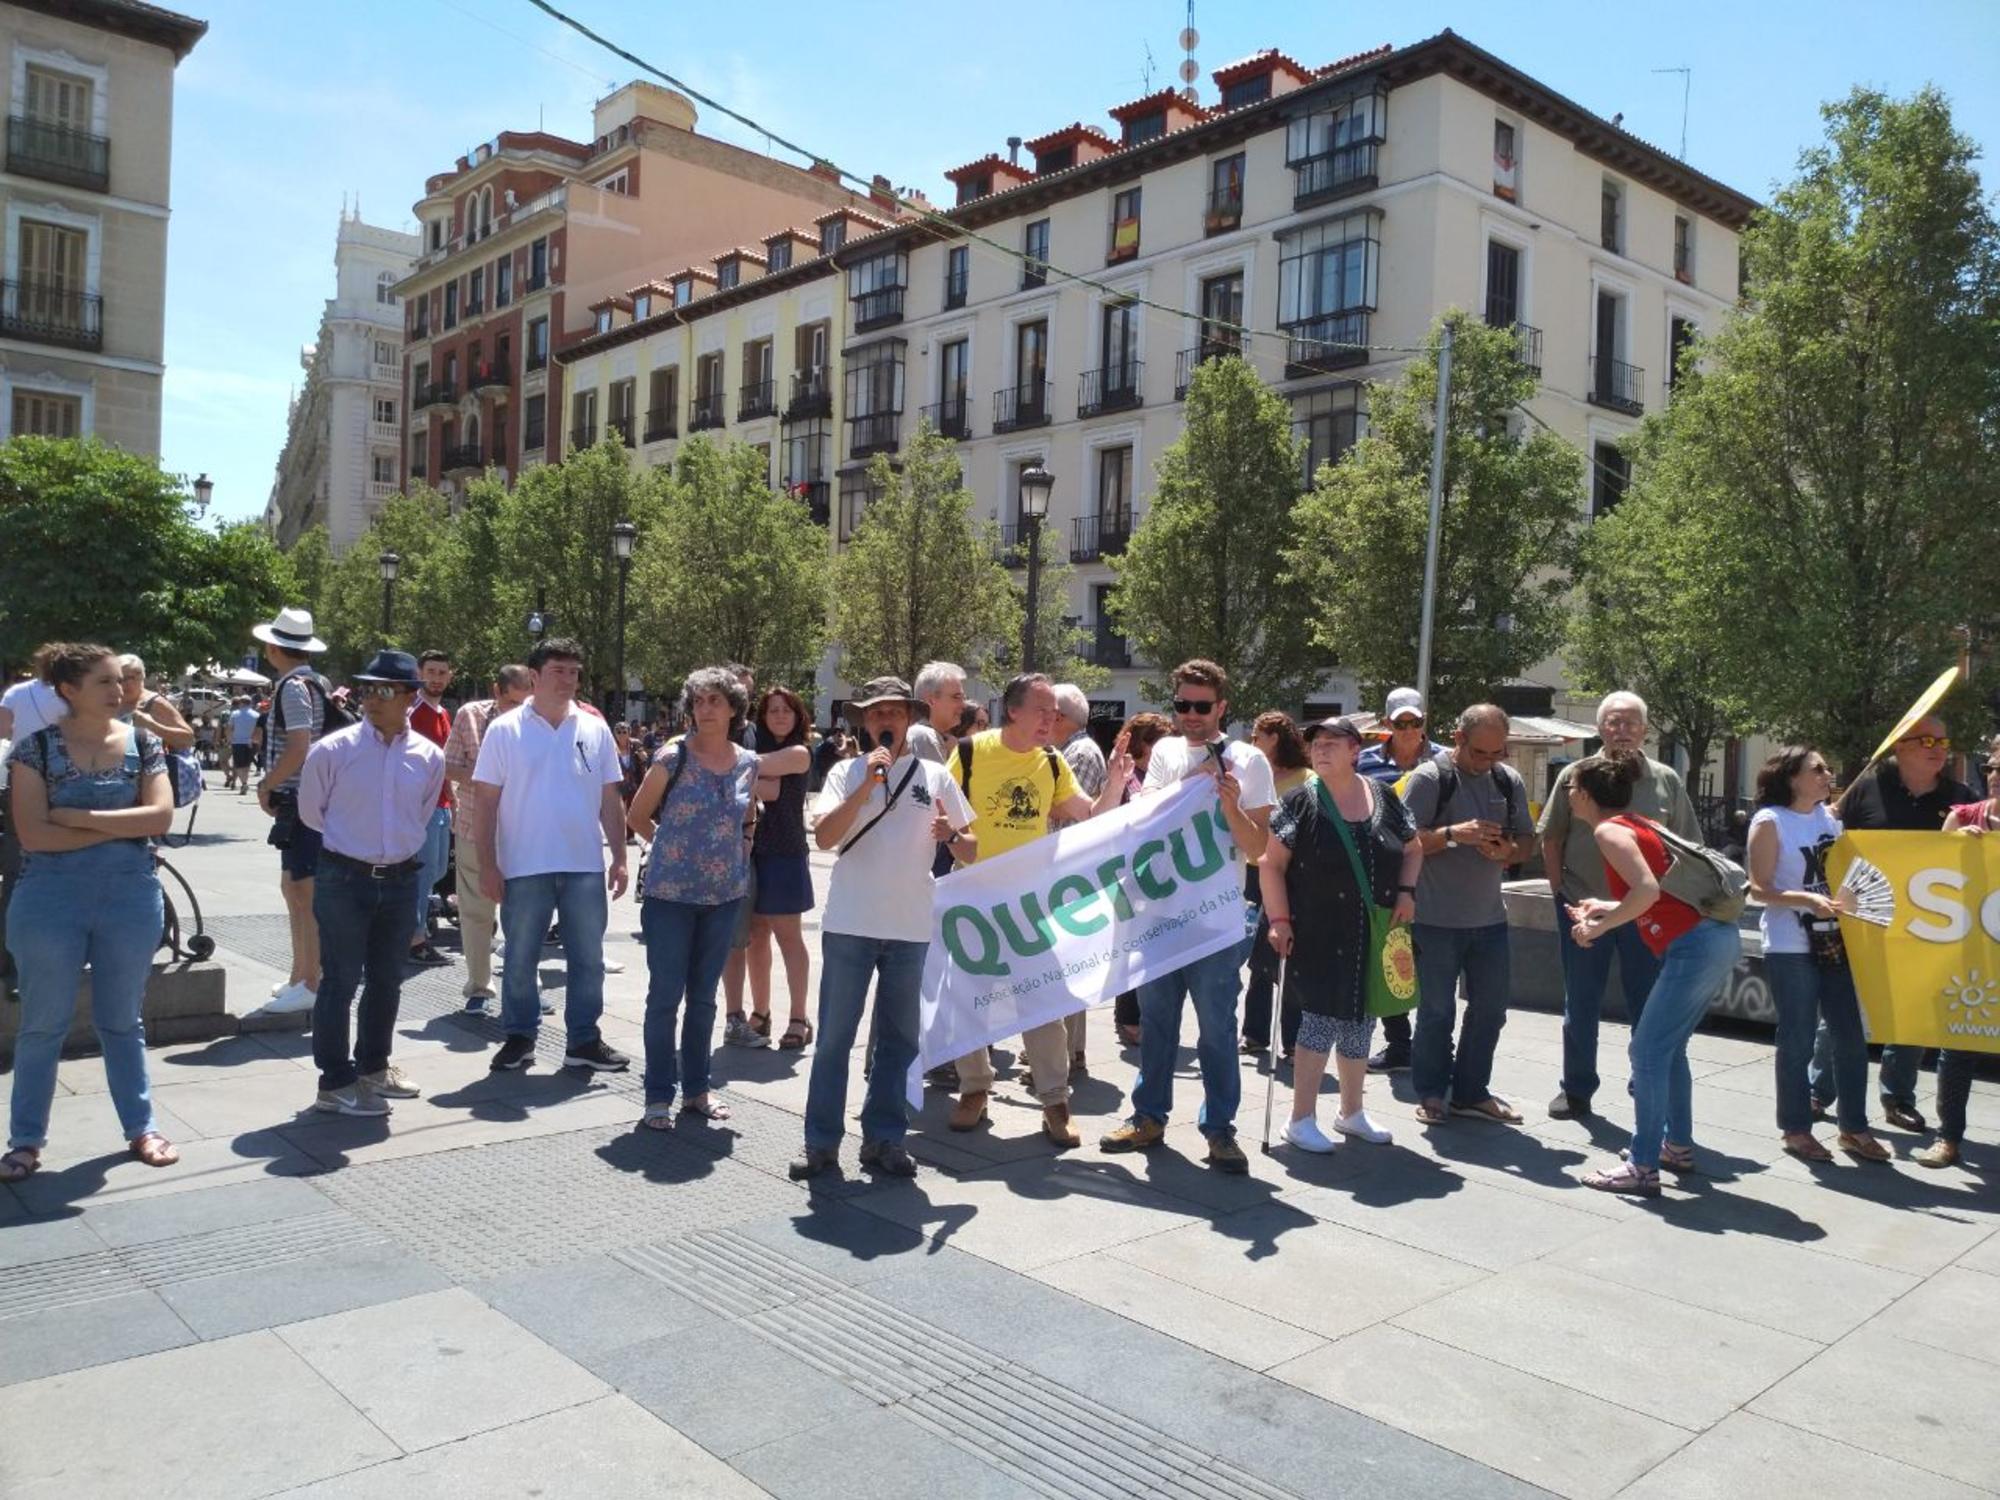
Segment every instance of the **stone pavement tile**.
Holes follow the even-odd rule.
[[[287,1500],[405,1500],[412,1496],[535,1496],[539,1500],[599,1500],[606,1495],[642,1495],[667,1500],[755,1500],[766,1493],[727,1465],[621,1396],[611,1395],[284,1493]]]
[[[471,1109],[436,1098],[395,1101],[391,1117],[370,1119],[311,1113],[278,1132],[305,1155],[327,1168],[391,1161],[430,1153],[558,1134],[636,1121],[644,1110],[637,1098],[598,1087],[579,1088],[560,1079],[538,1100],[526,1105],[517,1102],[477,1104]],[[549,1085],[545,1077],[533,1082]]]
[[[889,1496],[947,1496],[959,1500],[1028,1500],[1045,1492],[1024,1486],[999,1469],[893,1409],[881,1409],[780,1438],[735,1455],[733,1465],[771,1495],[787,1500],[876,1500]],[[866,1454],[864,1462],[828,1462],[835,1453]]]
[[[1819,1344],[1550,1265],[1529,1263],[1437,1299],[1392,1319],[1401,1328],[1688,1428],[1708,1426],[1820,1352]]]
[[[1726,1128],[1698,1117],[1695,1143],[1698,1174],[1706,1180],[1727,1182],[1766,1169],[1785,1158],[1782,1140],[1774,1129],[1749,1132]],[[1573,1149],[1615,1156],[1629,1146],[1632,1130],[1632,1113],[1622,1097],[1607,1112],[1582,1119],[1550,1120],[1533,1131],[1538,1138]],[[1593,1159],[1591,1167],[1609,1164]]]
[[[1996,1233],[1955,1262],[1959,1268],[1980,1271],[1993,1276],[2000,1276],[2000,1233]]]
[[[203,1339],[214,1339],[439,1291],[452,1285],[447,1275],[401,1248],[380,1239],[333,1247],[314,1254],[161,1284],[158,1293]]]
[[[1620,1500],[1737,1500],[1750,1495],[1762,1500],[1825,1500],[1828,1495],[1894,1497],[1898,1500],[1972,1500],[1983,1492],[1828,1438],[1740,1411],[1706,1431],[1627,1490]]]
[[[957,1181],[932,1172],[911,1181],[888,1184],[851,1200],[857,1207],[945,1241],[959,1249],[1019,1270],[1137,1238],[1188,1222],[1194,1217],[1185,1201],[1169,1197],[1144,1185],[1133,1172],[1111,1159],[1078,1152],[1061,1159],[1025,1162]]]
[[[1879,1314],[1869,1323],[1869,1332],[1886,1332],[1901,1339],[1993,1364],[2000,1364],[2000,1286],[1990,1277],[1954,1266],[1939,1272]]]
[[[1718,1031],[1703,1029],[1695,1032],[1690,1038],[1687,1050],[1691,1063],[1698,1060],[1734,1066],[1760,1062],[1771,1067],[1774,1052],[1773,1035],[1767,1030],[1758,1031],[1755,1035],[1725,1034]]]
[[[64,1217],[28,1220],[10,1223],[0,1235],[0,1271],[34,1263],[103,1251],[105,1243],[78,1214]]]
[[[1991,1490],[2000,1489],[2000,1450],[1980,1401],[1993,1382],[1993,1365],[1865,1328],[1831,1348],[1748,1404],[1751,1412],[1884,1457]]]
[[[205,1500],[246,1500],[397,1456],[397,1446],[272,1333],[260,1332],[233,1339],[200,1344],[39,1380],[0,1391],[0,1450],[11,1495],[88,1496],[93,1500],[156,1500],[168,1496],[198,1496]],[[170,1419],[149,1420],[121,1441],[106,1441],[107,1423],[116,1414],[155,1411],[166,1392],[200,1397],[169,1400]]]
[[[1634,1203],[1581,1188],[1577,1179],[1585,1170],[1602,1164],[1602,1149],[1542,1134],[1552,1122],[1527,1129],[1459,1118],[1431,1127],[1413,1126],[1407,1134],[1399,1134],[1399,1143],[1407,1142],[1412,1151],[1425,1154],[1455,1175],[1602,1218],[1622,1219],[1640,1210]],[[1613,1152],[1629,1143],[1629,1131],[1607,1135],[1607,1148]]]
[[[0,1387],[148,1354],[194,1342],[196,1335],[158,1296],[137,1287],[131,1291],[86,1302],[43,1308],[0,1320]],[[0,1491],[5,1491],[8,1472],[6,1443],[0,1441]]]
[[[774,1251],[816,1273],[846,1285],[861,1285],[941,1254],[954,1254],[919,1232],[858,1209],[852,1204],[815,1195],[795,1213],[752,1221],[736,1226],[733,1232]]]
[[[1906,1273],[1833,1257],[1780,1240],[1743,1233],[1692,1232],[1680,1221],[1647,1214],[1549,1256],[1550,1264],[1826,1344],[1835,1342],[1920,1283]]]
[[[1114,1248],[1116,1259],[1322,1337],[1335,1338],[1481,1280],[1480,1272],[1470,1266],[1336,1224],[1314,1220],[1292,1203],[1281,1203],[1209,1223],[1200,1223]]]
[[[121,1150],[127,1141],[108,1091],[82,1094],[58,1095],[52,1102],[47,1132],[52,1149],[44,1154],[47,1159],[59,1151],[72,1154]],[[176,1143],[196,1137],[198,1133],[191,1124],[175,1114],[171,1107],[160,1100],[155,1092],[153,1108],[156,1129]]]
[[[725,1458],[830,1422],[845,1423],[876,1409],[875,1403],[843,1383],[798,1360],[740,1324],[719,1321],[684,1336],[679,1332],[639,1343],[587,1361],[590,1368],[624,1394],[704,1448]]]
[[[1036,1279],[1091,1304],[1254,1370],[1261,1370],[1324,1345],[1323,1338],[1244,1306],[1153,1273],[1105,1251],[1043,1266],[1030,1273]]]
[[[1606,1500],[1685,1443],[1687,1430],[1387,1325],[1377,1325],[1274,1369],[1271,1374],[1310,1393],[1574,1500]]]
[[[310,1068],[310,1041],[308,1036],[238,1034],[204,1041],[148,1049],[150,1077],[155,1088],[202,1081],[272,1074],[287,1070],[294,1072]]]
[[[269,1177],[189,1192],[100,1204],[91,1201],[83,1205],[85,1221],[105,1243],[115,1248],[135,1246],[192,1235],[321,1214],[331,1206],[327,1198],[313,1187],[309,1179],[294,1177]]]
[[[24,1205],[32,1212],[44,1214],[87,1202],[91,1206],[174,1194],[276,1176],[301,1176],[317,1170],[315,1162],[275,1132],[264,1131],[224,1139],[179,1141],[180,1161],[170,1168],[150,1168],[121,1150],[93,1157],[58,1148],[45,1153],[43,1170],[14,1187]]]
[[[241,1133],[296,1124],[311,1112],[317,1095],[317,1077],[280,1059],[274,1071],[222,1076],[154,1088],[155,1109],[165,1106],[186,1123],[186,1132],[193,1138],[229,1137]]]
[[[426,1448],[595,1399],[607,1393],[604,1383],[463,1289],[452,1289],[288,1325],[278,1335],[350,1402],[408,1452]]]
[[[12,1223],[28,1216],[28,1212],[16,1195],[12,1185],[0,1185],[0,1225]]]
[[[1711,1071],[1696,1073],[1697,1080],[1708,1087],[1760,1097],[1775,1107],[1775,1070],[1774,1053],[1765,1057],[1725,1066],[1708,1065]],[[1691,1056],[1691,1070],[1699,1066]]]
[[[1732,1184],[1695,1186],[1690,1198],[1671,1205],[1676,1222],[1711,1232],[1736,1230],[1799,1243],[1828,1254],[1922,1276],[1937,1272],[1993,1232],[1993,1220],[1979,1215],[1971,1194],[1915,1179],[1901,1180],[1886,1167],[1831,1167],[1824,1182],[1801,1181],[1775,1170],[1745,1176]]]
[[[675,1292],[672,1288],[605,1255],[594,1255],[562,1265],[534,1268],[473,1284],[470,1289],[500,1312],[569,1357],[585,1364],[624,1348],[683,1330],[696,1330],[719,1321],[714,1313]]]

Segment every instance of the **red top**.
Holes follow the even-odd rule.
[[[1662,956],[1674,941],[1695,927],[1703,918],[1701,912],[1685,902],[1662,892],[1654,904],[1636,918],[1634,923],[1647,947],[1657,956]],[[1620,815],[1607,820],[1632,832],[1647,866],[1657,879],[1671,865],[1671,857],[1649,820],[1635,815]],[[1608,859],[1605,863],[1608,885],[1613,900],[1622,900],[1631,888]]]
[[[410,728],[443,748],[448,739],[451,726],[451,714],[442,705],[432,706],[420,693],[409,715]],[[448,777],[437,801],[439,807],[452,807],[451,785]]]

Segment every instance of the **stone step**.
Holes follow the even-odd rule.
[[[239,1022],[226,1008],[224,967],[214,962],[155,964],[147,989],[143,1012],[148,1041],[154,1045],[201,1040],[234,1034]],[[90,1021],[91,975],[86,969],[77,993],[70,1029],[63,1046],[65,1056],[97,1051],[96,1037]],[[11,1062],[21,1011],[18,1003],[0,1003],[0,1062]]]

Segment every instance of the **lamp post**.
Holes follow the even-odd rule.
[[[1022,526],[1027,530],[1028,572],[1026,599],[1026,615],[1023,634],[1023,672],[1036,671],[1037,635],[1040,575],[1040,539],[1042,523],[1046,516],[1054,480],[1038,458],[1021,471],[1019,478],[1019,511]]]
[[[193,481],[192,488],[196,503],[198,520],[205,519],[206,511],[212,499],[213,481],[203,472]]]
[[[545,588],[538,588],[536,605],[529,613],[525,622],[525,628],[534,643],[538,643],[552,626],[553,622],[547,610]]]
[[[631,521],[621,520],[612,526],[611,537],[613,550],[618,564],[618,584],[616,654],[615,661],[617,718],[625,719],[628,679],[626,673],[626,611],[628,578],[637,529]]]
[[[395,551],[384,551],[379,555],[378,564],[383,586],[382,632],[386,640],[392,629],[394,587],[400,567],[400,557]]]

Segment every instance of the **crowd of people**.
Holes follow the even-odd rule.
[[[1647,705],[1623,691],[1598,705],[1599,751],[1562,767],[1536,817],[1498,705],[1466,707],[1439,741],[1418,692],[1396,688],[1378,720],[1258,713],[1234,741],[1227,672],[1198,658],[1174,668],[1169,712],[1134,715],[1103,748],[1081,690],[1029,671],[1004,684],[991,726],[952,662],[866,683],[816,745],[806,702],[732,664],[690,673],[668,727],[615,724],[580,696],[584,648],[552,637],[497,673],[488,697],[449,707],[450,657],[383,649],[338,690],[315,667],[326,647],[305,610],[287,609],[253,631],[275,675],[267,706],[232,705],[224,782],[267,812],[291,938],[290,967],[269,1008],[311,1012],[318,1111],[378,1118],[421,1089],[391,1058],[402,986],[411,969],[451,962],[434,942],[439,888],[449,870],[470,1013],[498,1012],[495,1072],[531,1067],[545,1016],[539,956],[560,935],[564,1066],[613,1073],[631,1064],[602,1034],[610,904],[633,889],[648,970],[643,1029],[643,1128],[730,1117],[713,1069],[719,1015],[723,1045],[813,1051],[797,1179],[834,1168],[845,1129],[848,1074],[872,993],[859,1159],[869,1171],[911,1176],[905,1077],[916,1056],[933,880],[1195,778],[1209,783],[1246,894],[1241,939],[1116,998],[1111,1021],[1137,1063],[1127,1113],[1097,1143],[1112,1154],[1158,1148],[1173,1112],[1177,1050],[1192,1007],[1206,1161],[1227,1174],[1248,1171],[1237,1127],[1244,1053],[1291,1065],[1292,1102],[1282,1141],[1309,1154],[1392,1140],[1363,1099],[1369,1076],[1408,1071],[1419,1124],[1521,1125],[1523,1112],[1491,1086],[1514,979],[1504,882],[1539,856],[1555,903],[1564,999],[1562,1062],[1549,1116],[1595,1112],[1600,1024],[1614,964],[1625,1001],[1634,1130],[1620,1165],[1581,1178],[1593,1190],[1653,1196],[1662,1173],[1696,1168],[1689,1039],[1743,954],[1734,866],[1702,851],[1696,810],[1677,771],[1646,755]],[[62,1046],[85,969],[111,1097],[132,1155],[157,1167],[178,1159],[150,1115],[141,1008],[163,912],[151,842],[173,818],[170,756],[199,747],[197,732],[132,658],[98,645],[55,644],[0,702],[0,738],[12,740],[8,838],[23,853],[4,930],[23,1005],[1,1181],[38,1170]],[[1930,716],[1835,801],[1830,763],[1809,745],[1783,748],[1761,769],[1739,877],[1760,904],[1765,974],[1777,1009],[1776,1126],[1786,1151],[1812,1163],[1833,1159],[1812,1124],[1832,1114],[1838,1151],[1875,1163],[1893,1152],[1870,1128],[1867,1035],[1824,866],[1843,828],[1932,829],[1974,837],[2000,827],[2000,806],[1948,777],[1949,732]],[[1071,1087],[1087,1065],[1084,1010],[1026,1031],[1016,1060],[1056,1151],[1081,1145]],[[1913,1160],[1947,1167],[1961,1152],[1974,1057],[1947,1050],[1938,1061],[1938,1131]],[[996,1063],[982,1047],[928,1075],[956,1092],[948,1128],[967,1133],[988,1123]],[[1882,1119],[1916,1132],[1918,1048],[1885,1047],[1877,1080]],[[833,855],[823,894],[817,1010],[802,920],[816,907],[812,849]],[[1328,1130],[1318,1112],[1329,1063],[1339,1099]],[[774,1037],[776,966],[783,966],[785,1017]],[[1984,766],[2000,779],[2000,739]]]

